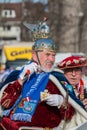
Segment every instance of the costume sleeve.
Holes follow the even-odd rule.
[[[74,108],[68,103],[68,106],[66,110],[65,107],[61,107],[57,110],[60,111],[60,115],[62,119],[64,119],[64,117],[66,118],[66,120],[70,120],[74,114],[75,112]],[[52,94],[54,93],[54,94],[59,94],[59,95],[62,95],[61,92],[58,90],[58,88],[50,81],[48,85],[48,89],[49,91]],[[66,117],[65,116],[66,116]]]
[[[5,89],[2,96],[1,101],[1,105],[4,109],[8,109],[8,108],[12,107],[12,106],[17,99],[20,95],[21,93],[21,89],[22,87],[17,80],[15,82],[11,83],[8,84]]]

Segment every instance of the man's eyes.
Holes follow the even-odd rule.
[[[48,56],[52,56],[55,57],[55,54],[50,54],[48,53],[44,55]]]

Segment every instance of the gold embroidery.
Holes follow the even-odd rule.
[[[8,108],[9,105],[11,101],[11,99],[6,99],[8,100],[5,100],[2,104],[3,107]]]
[[[5,92],[3,92],[2,99],[4,99],[8,94]]]
[[[13,95],[14,95],[15,97],[16,93],[15,91]]]
[[[1,122],[0,124],[3,129],[3,130],[7,130],[3,125]]]
[[[47,127],[45,127],[45,130],[53,130],[51,128]]]
[[[84,94],[80,94],[80,100],[83,100],[84,98]]]

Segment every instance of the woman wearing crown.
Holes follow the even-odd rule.
[[[74,108],[70,105],[71,100],[70,99],[68,104],[68,99],[69,95],[70,97],[74,102],[74,98],[76,100],[78,107],[80,104],[80,106],[84,112],[85,110],[83,104],[76,98],[74,93],[73,90],[68,94],[63,82],[64,81],[68,82],[64,76],[59,72],[53,71],[54,69],[55,56],[56,52],[56,47],[52,39],[51,38],[47,38],[48,32],[44,32],[44,34],[42,30],[44,27],[46,31],[45,26],[40,26],[39,24],[39,31],[35,30],[39,32],[41,28],[41,35],[35,35],[35,39],[39,38],[39,40],[36,40],[32,49],[32,60],[27,63],[18,73],[16,80],[9,83],[5,84],[4,91],[1,98],[1,105],[4,110],[2,119],[0,123],[0,128],[3,130],[59,130],[63,129],[62,123],[60,126],[61,121],[64,119],[68,121],[71,119],[75,112]]]

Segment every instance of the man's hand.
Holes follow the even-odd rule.
[[[26,75],[29,77],[31,75],[35,72],[37,71],[38,67],[36,63],[32,62],[32,63],[25,65],[22,71],[19,76],[20,79],[23,80],[25,79]]]
[[[62,105],[63,101],[63,96],[56,94],[50,94],[46,99],[46,103],[51,106],[55,106],[60,107]]]

